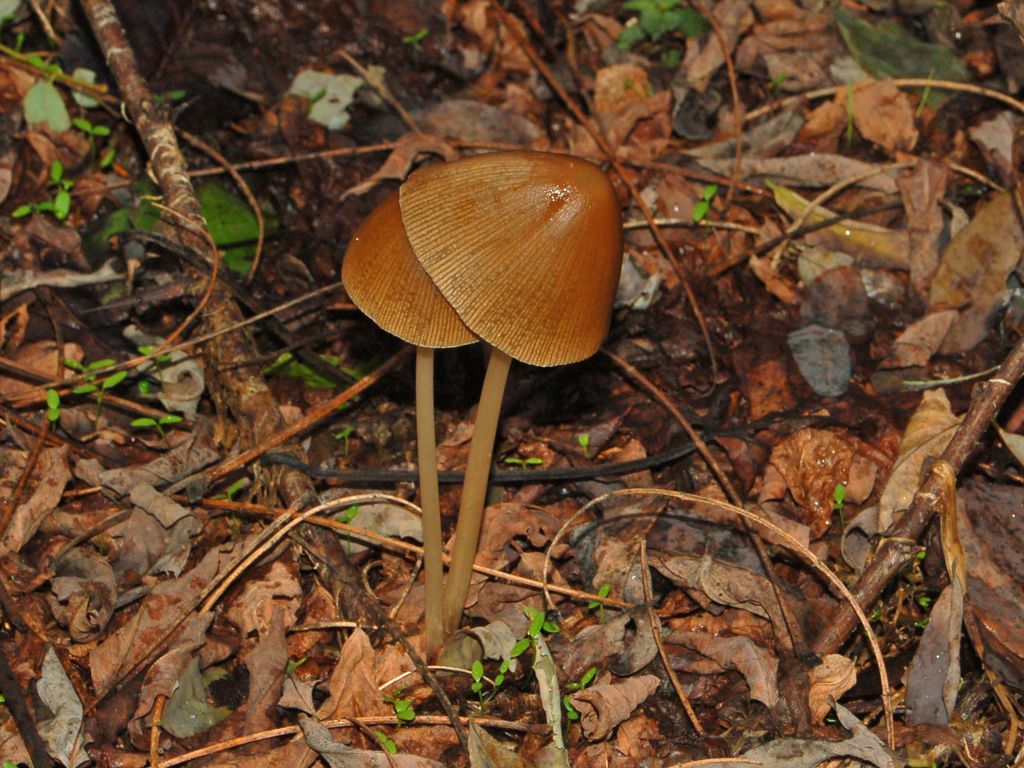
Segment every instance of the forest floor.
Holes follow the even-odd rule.
[[[1015,388],[1024,370],[1024,238],[1016,140],[1024,105],[1024,18],[1014,4],[662,0],[400,0],[145,2],[0,0],[0,758],[5,766],[467,766],[811,766],[844,758],[873,766],[1010,765],[1024,757],[1019,721],[1024,674],[1024,404]],[[421,169],[497,151],[574,154],[605,171],[615,210],[568,236],[549,258],[583,257],[572,284],[547,303],[547,267],[516,255],[533,233],[513,182],[459,178],[435,198],[443,238],[480,224],[510,254],[497,279],[518,286],[486,328],[521,328],[546,355],[550,325],[609,312],[602,299],[577,296],[617,254],[617,216],[624,222],[621,272],[607,336],[595,355],[569,365],[512,365],[498,427],[482,530],[461,630],[430,648],[420,493],[413,347],[378,327],[340,267],[358,226]],[[443,539],[451,550],[489,346],[452,344],[436,353],[435,423]],[[398,220],[370,245],[403,244],[432,281],[404,195]],[[445,293],[471,337],[489,336]],[[397,317],[419,311],[411,282]],[[536,186],[552,202],[579,190]],[[509,161],[544,165],[550,156],[511,154]]]

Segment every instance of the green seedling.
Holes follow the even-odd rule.
[[[286,674],[291,675],[307,661],[307,657],[302,657],[298,659],[289,659],[286,666]]]
[[[67,357],[64,362],[66,366],[86,377],[87,382],[72,389],[72,394],[96,394],[97,406],[96,419],[98,420],[101,411],[104,394],[124,381],[127,376],[127,371],[118,371],[103,379],[96,380],[100,370],[114,365],[115,361],[111,359],[98,360],[85,365]]]
[[[788,75],[784,73],[778,75],[770,81],[769,85],[769,89],[774,92],[778,92],[785,81],[788,77]]]
[[[311,112],[315,104],[324,98],[327,94],[328,90],[325,86],[310,95],[308,99],[307,115]]]
[[[152,358],[152,362],[159,368],[163,367],[170,364],[172,360],[169,354],[160,354]],[[141,345],[137,347],[140,354],[147,356],[152,355],[156,348],[154,345]]]
[[[52,388],[47,390],[46,395],[47,410],[46,413],[47,418],[50,423],[55,423],[60,420],[61,410],[61,399],[58,391]]]
[[[577,440],[582,450],[584,457],[589,459],[590,457],[589,453],[590,439],[589,433],[583,433],[577,436]]]
[[[385,702],[391,704],[396,717],[400,723],[410,723],[414,721],[416,717],[416,713],[411,700],[403,698],[399,694],[394,697],[385,697]]]
[[[598,619],[600,623],[604,623],[605,616],[604,615],[605,609],[604,602],[599,600],[594,600],[589,602],[587,608],[591,611],[596,611],[598,615]],[[597,593],[598,596],[603,598],[608,596],[610,594],[611,586],[608,582],[602,584]]]
[[[922,609],[926,610],[930,609],[934,601],[932,597],[926,595],[922,595],[917,598],[916,602]]]
[[[64,177],[64,165],[56,159],[52,164],[50,170],[50,177],[47,186],[54,189],[54,196],[49,200],[37,203],[19,205],[11,214],[13,218],[21,218],[33,213],[51,213],[57,220],[64,221],[70,213],[71,199],[71,192],[74,182]]]
[[[881,616],[881,612],[882,612],[880,607],[875,607],[867,616],[869,623],[879,619]]]
[[[159,106],[168,105],[175,102],[183,100],[186,96],[186,91],[178,89],[157,94],[153,94],[153,103]]]
[[[584,689],[595,679],[597,672],[596,667],[591,667],[584,673],[578,681],[568,683],[565,687],[566,691],[579,691]],[[567,719],[572,722],[580,719],[580,714],[571,701],[568,692],[562,696],[562,703],[565,710]]]
[[[701,198],[694,206],[692,216],[694,223],[700,223],[705,219],[710,210],[711,203],[718,191],[718,184],[711,183],[704,186],[701,193]]]
[[[537,466],[543,464],[543,459],[536,457],[523,458],[515,456],[510,456],[503,459],[505,463],[516,465],[524,469],[527,467]]]
[[[626,10],[635,11],[638,15],[628,20],[617,42],[618,49],[625,51],[632,49],[635,45],[647,41],[657,44],[662,38],[675,36],[692,37],[700,35],[708,25],[701,15],[691,9],[681,6],[680,0],[629,0],[623,6]],[[661,64],[667,68],[674,68],[680,61],[681,53],[678,47],[661,49]]]
[[[350,442],[350,437],[353,433],[353,429],[351,426],[347,426],[340,431],[334,434],[334,439],[339,440],[343,442],[343,454],[346,458],[349,456]]]
[[[838,515],[840,524],[840,532],[845,531],[845,512],[844,512],[846,488],[845,484],[841,483],[837,483],[834,489],[832,508],[833,512]]]
[[[111,132],[110,127],[100,124],[94,124],[85,118],[77,117],[72,119],[72,125],[80,130],[91,138],[104,138],[109,136]]]
[[[384,733],[381,731],[375,731],[374,734],[385,751],[389,754],[393,755],[397,753],[397,747],[394,741]]]
[[[226,489],[225,493],[214,495],[216,496],[210,497],[215,500],[225,499],[229,501],[234,501],[235,496],[247,485],[247,478],[239,478]]]
[[[491,682],[485,677],[483,663],[479,660],[475,660],[471,666],[470,673],[473,680],[471,687],[472,692],[476,693],[482,708],[490,703],[504,684],[509,667],[509,660],[503,660],[500,665],[498,674]],[[485,695],[483,691],[485,682],[490,682],[491,690]]]
[[[531,607],[525,607],[524,612],[530,621],[526,635],[518,640],[513,646],[508,657],[516,658],[534,646],[534,640],[542,634],[555,634],[561,631],[558,624],[546,619],[545,613]]]
[[[313,389],[331,389],[336,386],[335,382],[322,376],[307,365],[299,361],[289,351],[279,355],[275,361],[263,369],[264,376],[279,376],[301,380],[306,387]],[[366,374],[359,368],[351,368],[339,365],[339,358],[327,355],[321,355],[322,360],[338,370],[342,375],[353,380],[357,380]]]
[[[402,42],[412,48],[414,52],[418,54],[422,51],[422,41],[426,38],[429,33],[428,29],[424,27],[412,34],[408,35],[402,37]]]
[[[183,421],[183,417],[176,415],[167,415],[157,419],[150,417],[140,417],[130,422],[131,426],[135,428],[155,428],[163,440],[166,436],[164,427],[179,423]]]
[[[335,520],[349,525],[359,513],[360,509],[360,505],[354,505],[335,516]]]

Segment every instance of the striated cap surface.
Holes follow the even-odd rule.
[[[342,281],[353,302],[382,329],[414,345],[433,348],[462,346],[478,340],[431,281],[415,257],[403,229],[397,191],[377,207],[356,230],[344,258],[342,269]]]
[[[579,361],[595,353],[607,334],[621,266],[622,226],[619,202],[611,184],[601,169],[583,159],[550,153],[516,151],[494,153],[418,169],[400,188],[401,216],[412,252],[435,286],[472,332],[517,360],[535,365],[550,366]]]

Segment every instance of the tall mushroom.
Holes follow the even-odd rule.
[[[397,192],[378,206],[356,230],[344,258],[342,280],[352,301],[384,330],[416,346],[416,409],[417,447],[423,526],[425,589],[425,651],[432,656],[444,640],[442,604],[444,592],[441,526],[435,440],[433,383],[434,375],[434,348],[465,346],[479,339],[467,328],[420,267],[405,236]]]
[[[589,162],[566,155],[519,151],[488,154],[418,169],[399,189],[401,220],[412,251],[425,273],[472,333],[492,345],[467,464],[454,549],[445,592],[444,630],[454,632],[461,622],[475,558],[502,395],[512,358],[541,367],[577,362],[595,354],[607,333],[621,266],[622,232],[620,204],[605,173]]]

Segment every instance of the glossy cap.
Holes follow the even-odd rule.
[[[619,201],[606,175],[592,163],[571,156],[536,152],[501,152],[420,168],[400,187],[400,207],[406,235],[423,270],[473,333],[517,360],[540,366],[560,365],[584,359],[596,352],[607,334],[621,266],[622,226]]]
[[[367,217],[354,234],[343,261],[342,280],[351,300],[382,329],[414,345],[432,348],[463,346],[478,340],[430,280],[415,257],[403,229],[397,191],[382,203]]]

